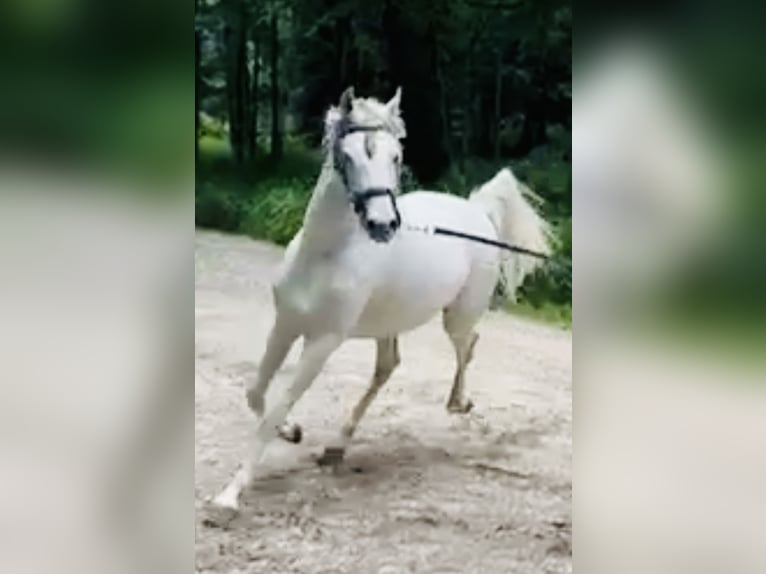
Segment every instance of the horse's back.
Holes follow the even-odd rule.
[[[460,197],[437,192],[421,191],[403,196],[399,203],[405,225],[402,230],[402,237],[409,248],[415,243],[422,249],[438,251],[441,256],[447,253],[456,258],[463,258],[467,265],[478,266],[494,265],[499,259],[500,254],[497,249],[478,242],[448,236],[427,234],[419,230],[425,227],[438,227],[495,240],[498,239],[497,232],[483,206]]]
[[[485,236],[495,237],[496,232],[482,206],[467,199],[449,194],[429,191],[417,191],[405,195],[399,198],[398,203],[401,212],[406,223],[413,225],[437,225],[472,233],[481,234]]]

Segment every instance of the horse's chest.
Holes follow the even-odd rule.
[[[346,310],[351,310],[362,305],[365,296],[362,288],[363,278],[351,268],[339,264],[338,259],[326,257],[307,263],[294,265],[286,272],[276,288],[277,302],[280,308],[306,319],[332,320],[336,317],[342,320]]]

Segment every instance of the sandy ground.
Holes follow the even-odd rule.
[[[269,284],[282,250],[244,238],[198,231],[196,239],[196,572],[257,572],[280,574],[514,573],[519,574],[571,572],[571,333],[500,313],[488,313],[479,325],[480,339],[467,378],[467,394],[476,405],[469,415],[449,415],[445,408],[454,369],[453,352],[438,319],[401,338],[402,363],[363,419],[343,468],[336,472],[316,466],[314,459],[337,432],[351,406],[363,394],[373,367],[374,342],[349,340],[333,356],[318,379],[294,409],[291,420],[302,424],[305,438],[300,446],[279,442],[270,447],[258,478],[244,497],[242,514],[226,529],[203,526],[204,500],[223,486],[245,454],[248,430],[255,422],[244,401],[244,381],[255,372],[273,314]],[[295,365],[297,347],[275,380],[267,400],[282,391]]]

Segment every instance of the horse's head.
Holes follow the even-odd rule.
[[[331,108],[326,117],[326,127],[325,142],[332,157],[333,165],[345,185],[350,203],[370,238],[378,242],[387,242],[394,236],[401,222],[396,202],[396,196],[399,190],[402,159],[402,147],[400,141],[405,135],[404,123],[400,114],[401,88],[397,89],[396,94],[389,102],[383,103],[371,98],[354,98],[353,88],[349,88],[342,95],[338,106]]]

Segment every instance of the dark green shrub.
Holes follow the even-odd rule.
[[[252,237],[270,240],[280,245],[286,245],[301,227],[304,215],[310,196],[311,189],[305,180],[292,180],[292,181],[276,183],[256,194],[247,206],[239,230]]]
[[[195,226],[232,231],[238,230],[244,211],[245,205],[241,198],[235,192],[209,185],[198,186],[195,196]]]

